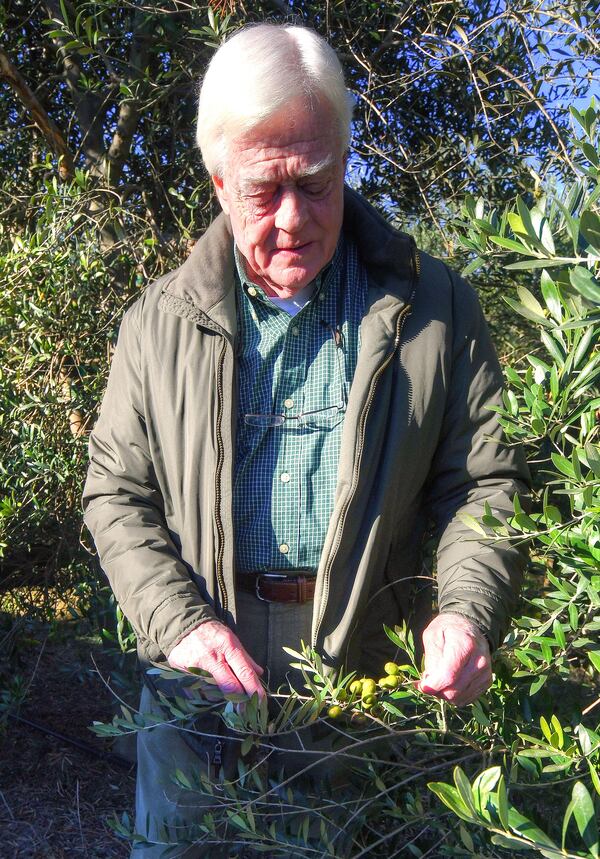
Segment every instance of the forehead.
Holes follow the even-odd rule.
[[[233,140],[229,147],[228,172],[243,182],[281,181],[327,171],[333,168],[342,155],[339,133],[330,110],[318,104],[314,109],[309,110],[305,107],[276,114]]]

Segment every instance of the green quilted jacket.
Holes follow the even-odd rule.
[[[422,627],[429,572],[423,570],[423,542],[437,536],[437,609],[463,613],[484,630],[494,648],[505,634],[526,563],[524,550],[510,543],[488,543],[462,522],[461,514],[482,515],[486,500],[499,518],[511,512],[514,493],[527,493],[528,472],[519,450],[501,444],[501,429],[491,406],[500,402],[502,376],[476,295],[470,286],[438,260],[418,251],[412,239],[395,230],[358,195],[346,190],[343,229],[353,236],[369,276],[369,293],[361,330],[361,349],[345,418],[335,502],[317,575],[311,640],[328,665],[377,670],[373,665],[390,654],[382,624],[392,625],[405,618]],[[218,216],[181,267],[150,286],[124,316],[100,414],[89,443],[90,463],[83,498],[85,520],[118,601],[137,632],[142,663],[161,662],[187,631],[205,620],[219,618],[235,628],[234,543],[232,485],[236,424],[236,318],[233,241],[227,217]]]

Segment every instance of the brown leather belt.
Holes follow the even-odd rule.
[[[258,599],[268,602],[292,602],[303,604],[314,598],[316,579],[316,575],[296,574],[298,575],[271,573],[251,573],[237,573],[236,578],[236,586],[241,590],[254,594]]]

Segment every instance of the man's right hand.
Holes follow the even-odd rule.
[[[218,621],[206,621],[187,634],[171,651],[168,656],[168,661],[171,667],[183,670],[191,668],[199,668],[211,673],[223,694],[230,694],[234,693],[251,695],[257,693],[260,699],[266,696],[259,677],[264,671],[248,654],[235,634],[226,626]]]

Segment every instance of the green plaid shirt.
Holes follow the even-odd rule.
[[[270,301],[258,286],[248,280],[236,249],[238,310],[241,334],[239,356],[239,407],[234,487],[234,520],[238,571],[300,570],[316,571],[333,507],[345,406],[355,370],[360,346],[360,326],[367,294],[367,277],[354,245],[341,238],[332,261],[317,278],[311,301],[293,317]],[[279,426],[249,425],[246,415],[263,416],[276,414],[287,417]],[[249,419],[263,425],[270,419],[259,417]]]

